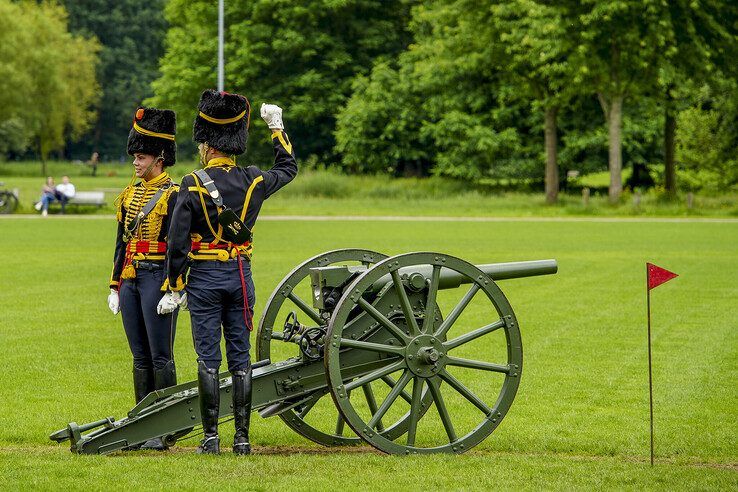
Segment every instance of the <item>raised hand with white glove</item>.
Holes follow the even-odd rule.
[[[157,306],[157,313],[161,315],[170,313],[174,311],[183,301],[186,302],[186,296],[181,296],[179,292],[168,291],[161,299]]]
[[[282,108],[276,105],[263,103],[261,106],[260,111],[261,116],[271,130],[283,130],[284,128],[282,117]]]
[[[113,315],[117,315],[120,311],[120,304],[118,290],[110,288],[110,293],[108,297],[108,306],[111,311]]]

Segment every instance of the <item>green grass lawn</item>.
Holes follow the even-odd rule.
[[[735,192],[719,194],[697,193],[691,209],[687,207],[686,195],[682,193],[675,199],[669,199],[653,190],[643,195],[639,204],[627,191],[618,205],[610,205],[606,194],[594,194],[585,206],[580,195],[562,193],[556,205],[546,205],[543,193],[526,193],[497,190],[442,178],[394,178],[387,176],[349,176],[330,171],[303,170],[289,188],[271,198],[268,213],[290,215],[338,215],[531,216],[738,216],[738,196]],[[120,164],[102,164],[96,177],[92,177],[89,168],[81,164],[55,162],[48,164],[48,173],[58,180],[66,173],[80,191],[103,190],[106,194],[107,206],[101,209],[87,207],[71,209],[71,213],[113,213],[113,203],[116,195],[131,179],[132,166]],[[9,189],[17,189],[20,197],[20,206],[17,212],[37,214],[32,205],[38,200],[44,180],[39,177],[40,163],[0,163],[0,180]],[[169,170],[176,181],[195,168],[195,162],[181,162]]]
[[[184,440],[170,454],[122,453],[107,457],[74,456],[47,436],[71,421],[86,422],[113,415],[119,418],[131,407],[130,356],[120,322],[107,311],[106,300],[114,230],[113,220],[35,220],[12,218],[0,220],[0,339],[4,362],[0,375],[0,489],[7,490],[35,487],[44,489],[219,488],[265,490],[468,489],[736,489],[738,485],[738,341],[736,325],[738,223],[547,223],[514,222],[488,223],[270,221],[258,224],[253,265],[257,294],[257,318],[273,288],[293,266],[316,253],[342,247],[365,247],[390,254],[423,250],[441,251],[476,263],[556,258],[560,266],[558,275],[500,282],[516,312],[522,331],[525,363],[517,399],[500,427],[480,445],[462,456],[388,457],[365,448],[334,450],[315,446],[287,428],[278,418],[262,419],[254,414],[251,434],[256,454],[248,459],[194,456],[195,439]],[[650,260],[681,275],[653,292],[657,466],[648,466],[648,398],[644,276],[644,263]],[[194,379],[196,367],[187,314],[182,315],[175,347],[180,381]],[[455,404],[450,408],[461,426],[473,420],[474,414]],[[443,428],[430,425],[423,432],[430,438],[443,436]],[[477,355],[495,352],[483,342],[472,351]],[[224,448],[230,443],[230,424],[223,424]],[[276,206],[268,202],[263,213],[275,213]]]

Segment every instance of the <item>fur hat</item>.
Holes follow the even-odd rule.
[[[200,143],[206,143],[210,146],[226,154],[241,154],[245,153],[250,117],[250,104],[246,97],[236,94],[215,91],[210,89],[203,92],[198,106],[198,114],[195,119],[193,127],[193,141]]]
[[[174,111],[143,107],[139,107],[134,116],[133,126],[128,136],[127,149],[128,154],[140,153],[157,156],[163,155],[163,163],[165,167],[174,165],[176,161],[176,144],[174,139],[176,131],[176,115]]]

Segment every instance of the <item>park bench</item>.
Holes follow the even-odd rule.
[[[67,209],[71,206],[79,207],[82,206],[92,206],[102,208],[105,204],[105,195],[104,191],[77,191],[74,197],[69,200],[66,205]],[[60,206],[59,202],[55,201],[50,204],[50,208],[52,207],[59,208]]]
[[[89,205],[94,206],[101,207],[105,205],[105,196],[103,191],[78,191],[74,197],[70,199],[67,205]]]

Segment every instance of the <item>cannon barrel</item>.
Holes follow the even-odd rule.
[[[476,266],[495,281],[543,275],[557,274],[558,266],[555,259],[541,260],[484,264]],[[442,268],[440,274],[439,289],[451,289],[456,288],[463,284],[471,283],[471,279],[457,272],[447,268]],[[424,266],[401,268],[399,272],[401,276],[406,276],[412,284],[414,279],[427,279],[431,277],[433,267],[429,265]],[[392,281],[391,276],[387,274],[374,283],[371,290],[378,293],[386,284]]]

